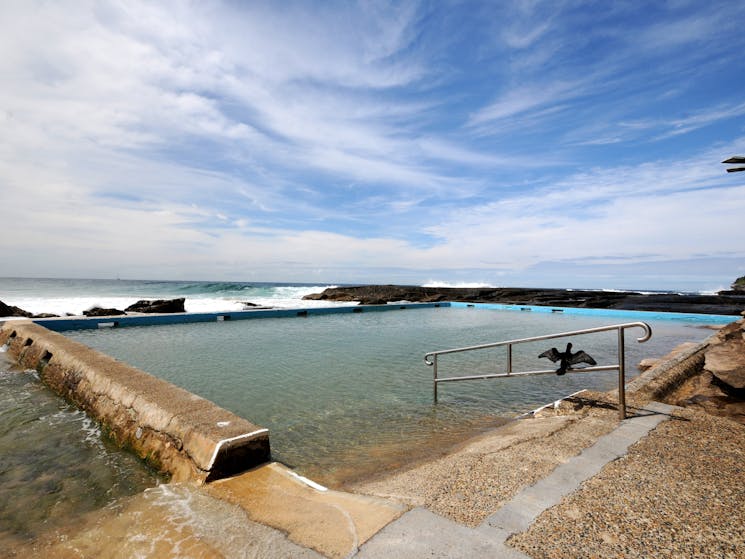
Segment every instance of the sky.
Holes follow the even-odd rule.
[[[745,173],[727,173],[724,158],[745,154],[745,3],[738,1],[574,2],[570,1],[296,2],[2,1],[0,5],[0,216],[6,233],[0,237],[0,276],[473,285],[631,289],[718,290],[745,274]]]

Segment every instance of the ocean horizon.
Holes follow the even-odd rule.
[[[253,305],[276,308],[309,308],[351,304],[347,302],[316,301],[302,299],[306,295],[320,292],[327,288],[365,284],[359,283],[222,281],[198,280],[158,280],[6,277],[0,279],[0,300],[7,305],[17,307],[33,314],[49,313],[61,316],[70,315],[78,316],[93,307],[123,309],[141,299],[171,299],[185,297],[185,312],[223,312],[245,310]],[[477,287],[490,288],[509,287],[476,282],[427,281],[419,284],[423,287],[460,288]],[[566,290],[584,290],[604,292],[629,292],[647,294],[662,294],[666,293],[710,295],[716,293],[711,291],[686,292],[673,290],[622,290],[610,288],[588,289],[577,287]]]

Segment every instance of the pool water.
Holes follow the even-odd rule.
[[[619,322],[607,317],[555,315],[461,308],[439,308],[384,312],[238,321],[66,332],[67,336],[109,354],[208,399],[270,430],[273,457],[322,483],[335,484],[396,466],[412,457],[421,456],[553,400],[584,388],[607,390],[616,387],[617,375],[614,371],[581,375],[545,376],[440,384],[438,405],[432,402],[432,369],[424,364],[423,355],[431,351],[607,325]],[[680,342],[704,340],[712,331],[693,324],[663,320],[650,322],[653,338],[644,344],[635,343],[642,329],[626,331],[627,370],[633,374],[641,358],[662,356]],[[505,348],[440,357],[440,377],[504,371],[506,365]],[[589,352],[600,365],[617,363],[617,336],[613,331],[572,338],[575,348]],[[536,356],[553,345],[562,348],[567,339],[514,346],[513,370],[549,369],[554,365]]]

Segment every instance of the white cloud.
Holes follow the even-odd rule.
[[[570,177],[558,184],[526,195],[516,194],[488,205],[455,213],[451,219],[430,228],[430,232],[441,240],[440,245],[432,250],[432,255],[460,266],[472,266],[476,262],[493,262],[505,267],[520,268],[551,260],[619,259],[633,263],[640,254],[650,254],[659,259],[683,258],[715,251],[725,252],[745,258],[745,251],[740,240],[738,215],[745,213],[745,187],[732,184],[724,174],[712,152],[695,159],[674,165],[667,161],[646,164],[636,167],[600,169]]]
[[[551,106],[559,105],[564,101],[581,94],[578,90],[580,86],[579,82],[556,82],[558,83],[538,84],[508,90],[506,94],[500,97],[492,103],[473,114],[469,120],[469,125],[476,126],[488,122],[502,120],[531,111],[544,110]]]
[[[320,268],[339,274],[345,270],[491,270],[495,274],[557,258],[632,258],[644,251],[683,257],[715,247],[739,253],[727,236],[732,224],[721,218],[742,210],[742,191],[725,185],[719,157],[709,145],[691,141],[677,156],[648,154],[627,143],[631,138],[648,144],[692,138],[701,129],[743,117],[745,107],[722,90],[682,111],[661,111],[646,102],[646,77],[658,72],[634,65],[635,45],[620,41],[604,15],[596,27],[574,29],[578,10],[528,3],[516,3],[517,18],[469,19],[456,7],[370,3],[209,3],[4,2],[0,9],[0,194],[6,228],[25,232],[18,241],[0,240],[3,265],[37,275],[100,275],[95,269],[141,271],[127,275],[207,278],[265,271],[269,280]],[[702,45],[718,40],[711,24],[692,16],[676,18],[669,28],[677,39],[655,45],[655,57],[681,43],[687,31]],[[612,36],[619,53],[584,58],[603,36]],[[462,45],[493,30],[497,44]],[[697,237],[683,224],[694,219],[708,230]],[[664,75],[692,60],[670,57]],[[617,146],[625,149],[596,159],[593,151]],[[430,17],[443,23],[436,36],[425,27]],[[683,83],[669,99],[684,98],[688,89]],[[578,169],[587,160],[598,161],[598,168]],[[637,29],[649,31],[652,25],[642,20]],[[722,205],[710,193],[729,197]],[[447,31],[447,50],[439,41]],[[568,41],[584,31],[583,41]],[[649,86],[658,101],[663,93]]]

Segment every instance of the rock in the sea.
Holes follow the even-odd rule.
[[[175,298],[177,299],[163,300],[141,300],[131,305],[124,310],[127,312],[152,313],[176,313],[185,312],[185,298]]]
[[[90,317],[115,316],[126,315],[125,311],[120,310],[113,308],[109,308],[93,307],[93,308],[83,311],[83,315]]]
[[[24,317],[28,318],[32,317],[32,313],[29,312],[14,306],[7,305],[0,300],[0,317]]]
[[[684,352],[692,349],[699,344],[692,342],[684,342],[672,349],[668,354],[661,358],[644,358],[638,365],[638,369],[643,372],[655,366],[659,363],[669,361]]]
[[[262,305],[250,302],[245,301],[240,303],[243,305],[242,311],[243,310],[266,310],[271,309],[274,307],[268,306],[262,306]]]
[[[648,370],[655,366],[662,361],[662,359],[656,358],[643,358],[638,365],[638,369],[643,372]]]
[[[60,316],[55,314],[49,313],[38,313],[40,314],[36,314],[31,318],[56,318]]]
[[[358,304],[363,305],[383,305],[387,304],[387,300],[385,298],[371,297],[364,297],[360,299]]]

